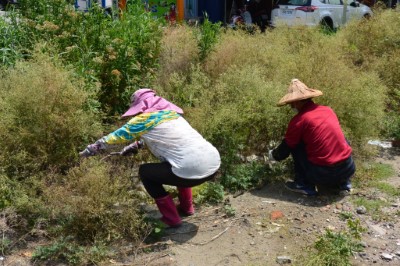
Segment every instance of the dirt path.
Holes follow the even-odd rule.
[[[390,199],[390,205],[381,211],[395,218],[388,222],[376,222],[367,214],[358,214],[353,203],[356,197],[360,197],[385,199],[384,195],[377,193],[373,188],[369,191],[356,191],[352,195],[345,197],[326,195],[315,197],[305,197],[286,190],[282,184],[270,184],[261,189],[245,193],[235,198],[231,196],[228,200],[236,213],[234,217],[226,217],[221,209],[213,207],[203,207],[193,216],[185,219],[185,225],[181,229],[172,231],[160,241],[166,245],[158,251],[139,256],[134,263],[126,261],[125,265],[177,265],[181,266],[220,265],[279,265],[276,260],[282,255],[281,263],[290,258],[292,264],[296,264],[298,256],[307,254],[306,247],[312,245],[316,240],[318,236],[324,233],[327,228],[335,231],[347,229],[346,221],[340,218],[340,213],[344,212],[351,213],[354,219],[360,219],[362,226],[368,229],[363,235],[363,243],[366,249],[353,257],[353,265],[400,265],[400,224],[398,217],[400,210],[400,198]],[[398,150],[384,151],[376,161],[392,165],[396,174],[386,181],[399,188],[400,184],[400,154]]]

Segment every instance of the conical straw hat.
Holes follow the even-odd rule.
[[[283,97],[280,100],[277,105],[280,106],[297,101],[311,98],[323,95],[321,91],[314,89],[309,88],[303,83],[299,80],[297,79],[293,79],[290,85],[289,85],[287,94]]]

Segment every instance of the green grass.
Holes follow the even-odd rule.
[[[356,176],[353,181],[354,186],[366,191],[373,191],[377,198],[355,197],[353,199],[354,204],[357,206],[364,206],[366,209],[368,214],[371,215],[374,220],[383,220],[392,219],[380,210],[389,205],[391,200],[392,200],[400,195],[399,189],[388,183],[386,181],[388,178],[394,176],[396,173],[392,166],[388,164],[376,163],[365,163],[361,164],[357,171]],[[379,193],[382,193],[381,198],[384,198],[388,200],[383,200],[379,198]]]
[[[388,164],[376,163],[372,165],[374,181],[375,180],[382,180],[386,179],[391,176],[395,174],[395,171],[392,166]]]
[[[391,165],[387,164],[378,163],[372,162],[373,163],[367,162],[359,165],[357,170],[356,175],[353,181],[356,187],[376,187],[377,184],[383,182],[379,182],[385,180],[394,175],[395,175],[395,171]]]
[[[370,185],[376,188],[380,191],[392,197],[396,197],[400,196],[400,192],[399,188],[392,185],[388,183],[380,182],[372,182]]]
[[[368,199],[360,197],[358,197],[352,200],[356,206],[364,206],[366,209],[368,214],[372,216],[373,219],[378,221],[381,220],[386,220],[388,217],[387,218],[383,212],[382,212],[381,208],[388,206],[390,204],[386,201],[385,201],[378,199]]]
[[[352,219],[353,217],[353,213],[349,212],[341,212],[339,215],[339,216],[341,220],[345,220]]]
[[[301,265],[310,266],[318,265],[319,266],[350,266],[351,262],[350,260],[354,252],[362,251],[363,248],[360,242],[362,233],[363,233],[367,230],[362,227],[359,220],[347,219],[347,230],[336,232],[329,230],[318,238],[310,252],[309,256],[304,259],[301,263]]]

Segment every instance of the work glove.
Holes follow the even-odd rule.
[[[269,162],[274,163],[276,162],[275,158],[273,156],[273,150],[269,150],[268,154],[268,158]]]
[[[129,145],[123,148],[120,153],[123,156],[128,156],[137,154],[139,149],[143,148],[144,146],[144,145],[143,141],[139,140],[140,141],[136,141]]]
[[[96,144],[91,144],[86,147],[86,149],[80,152],[79,153],[80,156],[85,158],[88,157],[96,155],[100,150],[100,145],[95,143]]]
[[[88,157],[96,155],[101,151],[107,149],[107,145],[105,142],[105,141],[104,137],[95,142],[94,144],[91,144],[86,147],[87,148],[78,154],[82,157]]]

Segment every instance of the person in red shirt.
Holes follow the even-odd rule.
[[[320,186],[334,188],[339,190],[341,194],[350,192],[351,188],[351,183],[350,179],[355,172],[355,166],[352,156],[352,149],[344,135],[335,112],[329,107],[316,104],[312,101],[312,98],[323,95],[321,91],[309,88],[298,79],[293,79],[288,89],[288,93],[279,101],[278,106],[289,104],[297,113],[290,121],[283,140],[278,147],[269,152],[269,159],[275,161],[280,161],[285,159],[292,155],[294,163],[294,181],[286,182],[285,186],[290,190],[308,195],[317,195],[316,186]]]

